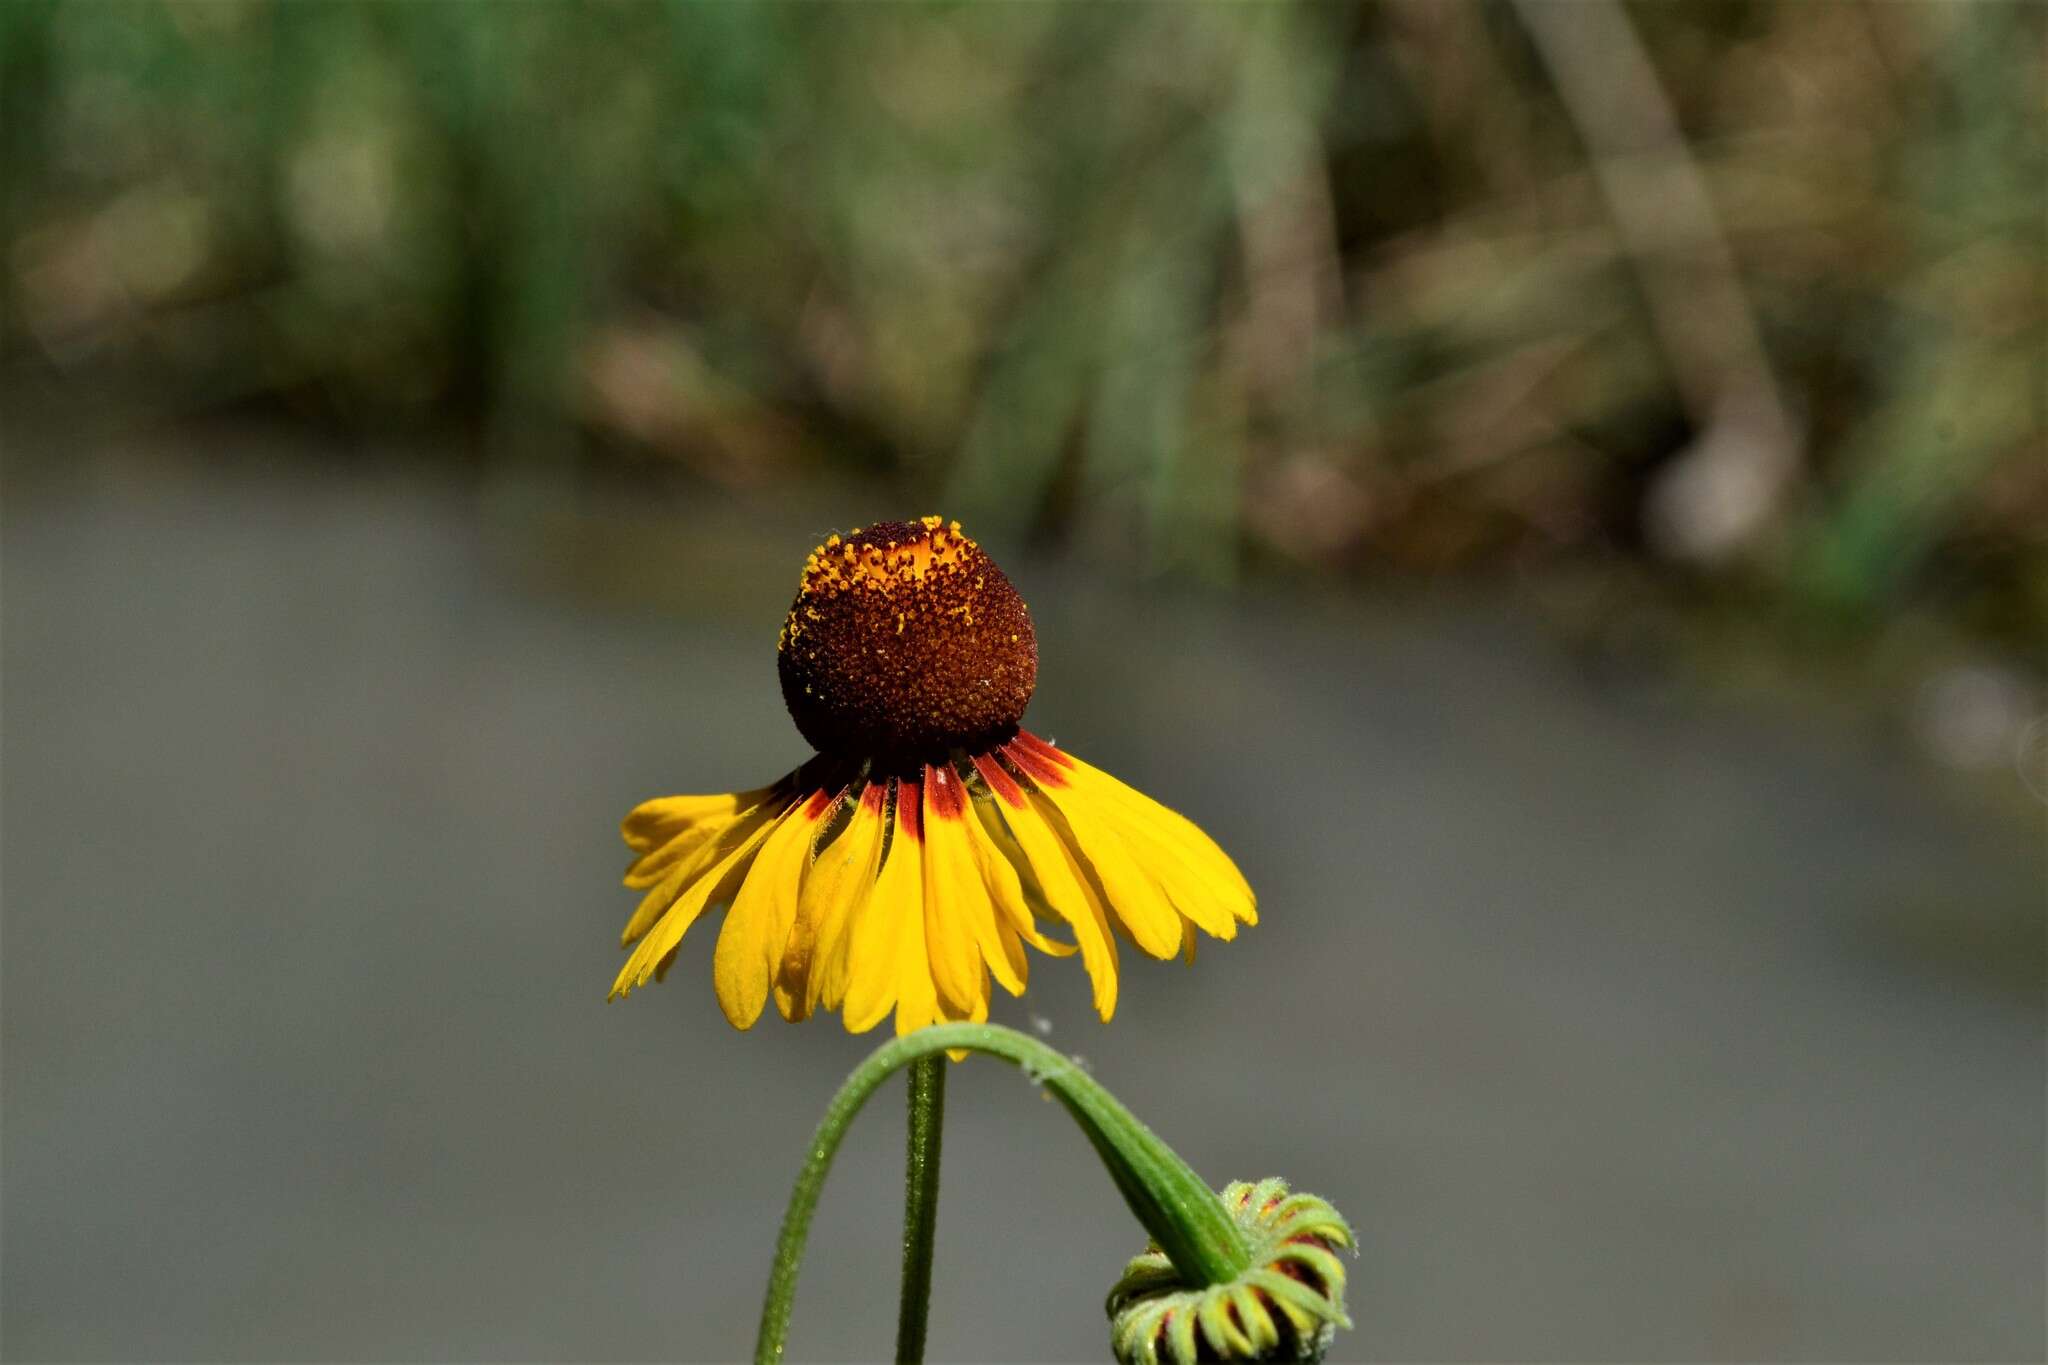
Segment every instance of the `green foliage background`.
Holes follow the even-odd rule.
[[[836,472],[886,482],[993,535],[1078,533],[1130,549],[1136,567],[1219,580],[1272,560],[1362,575],[1596,563],[1852,622],[1912,604],[2001,637],[2037,640],[2048,612],[2044,390],[2044,10],[2025,3],[1516,4],[1479,0],[1330,4],[65,4],[18,0],[0,9],[5,149],[5,389],[73,411],[175,419],[254,414],[375,437],[403,433],[455,459],[754,486]],[[1714,402],[1762,374],[1786,464],[1735,541],[1700,554],[1656,528],[1659,480],[1696,455],[1707,465],[1756,435]],[[1601,177],[1601,162],[1651,167],[1647,195]],[[1727,319],[1760,345],[1761,368],[1712,334]],[[1689,177],[1706,189],[1705,235],[1684,214]],[[1630,210],[1665,234],[1642,240],[1618,228]],[[1620,76],[1640,57],[1652,79],[1632,96]]]

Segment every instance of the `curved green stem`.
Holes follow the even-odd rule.
[[[1049,1088],[1080,1125],[1139,1221],[1190,1285],[1222,1283],[1249,1266],[1247,1248],[1217,1196],[1179,1157],[1095,1080],[1060,1053],[1015,1030],[989,1024],[943,1024],[886,1043],[862,1062],[833,1097],[815,1134],[794,1187],[779,1236],[755,1352],[756,1365],[777,1365],[783,1356],[796,1285],[809,1228],[831,1161],[853,1119],[878,1086],[899,1068],[950,1049],[980,1052],[1016,1064],[1036,1083]]]
[[[937,1056],[924,1056],[910,1063],[903,1263],[896,1354],[898,1365],[915,1365],[923,1359],[929,1307],[938,1202],[946,1063]]]

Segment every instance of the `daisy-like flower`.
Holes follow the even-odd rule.
[[[1026,986],[1029,947],[1059,957],[1078,951],[1091,979],[1096,1012],[1108,1021],[1117,1003],[1119,936],[1153,957],[1193,956],[1197,930],[1225,940],[1256,919],[1254,895],[1232,861],[1195,824],[1019,726],[1034,689],[1038,651],[1029,611],[1008,580],[959,525],[928,516],[916,524],[884,523],[829,539],[809,556],[778,645],[780,684],[792,718],[817,755],[780,781],[751,792],[653,799],[628,814],[622,834],[637,855],[624,881],[646,893],[621,937],[632,952],[611,990],[614,998],[665,974],[685,933],[708,908],[729,905],[713,958],[716,996],[733,1026],[750,1028],[771,996],[786,1020],[838,1009],[849,1032],[870,1030],[893,1010],[899,1034],[937,1021],[986,1020],[993,981],[1015,996]],[[1048,936],[1040,919],[1066,926],[1072,942]]]

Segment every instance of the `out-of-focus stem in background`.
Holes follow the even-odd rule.
[[[1641,285],[1669,370],[1698,434],[1649,491],[1646,527],[1670,553],[1687,559],[1714,560],[1738,550],[1767,525],[1798,467],[1800,438],[1783,402],[1732,254],[1701,175],[1654,68],[1619,0],[1512,0],[1534,40],[1589,153],[1592,170]]]

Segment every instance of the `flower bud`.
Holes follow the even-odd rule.
[[[1354,1248],[1354,1237],[1346,1221],[1324,1200],[1307,1193],[1291,1193],[1283,1180],[1267,1179],[1257,1183],[1233,1182],[1219,1196],[1251,1253],[1249,1268],[1229,1280],[1205,1286],[1189,1284],[1155,1243],[1128,1264],[1107,1301],[1113,1353],[1121,1365],[1196,1365],[1196,1361],[1320,1361],[1338,1327],[1352,1326],[1342,1307],[1346,1274],[1337,1250]]]

